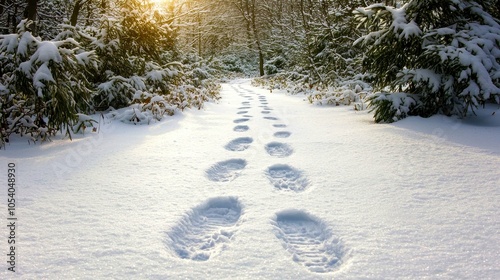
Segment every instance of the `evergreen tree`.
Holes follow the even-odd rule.
[[[380,92],[370,98],[377,122],[391,122],[410,115],[418,115],[426,117],[437,114],[465,116],[468,112],[490,101],[500,102],[500,54],[499,50],[500,40],[500,26],[497,20],[486,11],[482,5],[492,1],[438,0],[413,0],[399,7],[395,7],[378,4],[357,10],[357,15],[363,26],[371,32],[356,42],[365,48],[366,57],[363,62],[363,67],[374,75],[373,84]]]
[[[97,66],[95,53],[83,51],[73,39],[46,41],[32,35],[27,27],[31,22],[26,20],[18,24],[18,34],[1,35],[0,40],[0,59],[1,63],[0,74],[0,117],[1,143],[7,140],[11,134],[30,135],[33,140],[40,139],[46,139],[60,129],[64,129],[67,135],[71,137],[73,126],[79,121],[81,114],[88,112],[92,86],[87,79],[88,75],[96,70]]]

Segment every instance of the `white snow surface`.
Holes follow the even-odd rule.
[[[137,126],[101,119],[99,132],[75,136],[73,141],[58,139],[43,144],[29,145],[25,138],[14,138],[0,154],[3,169],[0,180],[7,183],[7,162],[15,162],[17,179],[17,261],[15,274],[7,271],[7,228],[0,230],[4,239],[1,246],[3,258],[0,279],[444,279],[500,279],[500,112],[498,106],[479,111],[477,116],[461,120],[440,116],[425,119],[414,117],[391,124],[374,124],[372,114],[355,111],[349,107],[321,107],[308,104],[302,97],[251,87],[249,80],[237,80],[223,85],[222,98],[218,103],[209,103],[203,111],[189,110],[151,125]],[[0,192],[0,218],[7,222],[7,190],[4,186]]]

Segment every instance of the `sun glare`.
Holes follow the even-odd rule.
[[[159,7],[163,7],[169,2],[171,1],[169,0],[150,0],[155,6]]]

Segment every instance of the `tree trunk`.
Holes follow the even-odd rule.
[[[197,36],[198,52],[198,56],[201,57],[202,57],[202,38],[203,34],[202,29],[202,21],[201,14],[199,11],[197,14],[197,19],[198,29]]]
[[[73,11],[70,19],[70,23],[72,26],[76,26],[78,18],[78,16],[82,6],[81,0],[77,0],[73,9]]]
[[[11,33],[16,33],[17,30],[16,29],[17,22],[16,21],[16,16],[18,12],[18,7],[16,4],[14,7],[14,12],[12,13],[9,12],[9,20],[11,31]]]
[[[264,76],[265,75],[264,68],[264,57],[258,29],[257,30],[256,17],[256,12],[257,14],[255,0],[252,0],[251,11],[251,24],[254,37],[259,57],[259,72],[260,76]]]
[[[37,10],[38,0],[27,0],[27,6],[24,12],[24,17],[29,20],[35,21],[36,20]]]
[[[0,34],[6,34],[8,31],[9,17],[9,15],[7,15],[7,19],[6,26],[0,28]],[[4,12],[5,0],[0,0],[0,16],[2,16]]]
[[[264,66],[264,57],[263,52],[260,46],[258,47],[259,49],[259,68],[260,76],[264,76],[265,75]]]
[[[107,7],[107,3],[106,0],[102,0],[101,3],[100,7],[101,9],[101,14],[105,14],[106,12]]]

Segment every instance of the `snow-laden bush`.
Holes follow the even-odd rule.
[[[369,96],[367,100],[369,103],[369,107],[373,107],[369,112],[375,111],[374,116],[376,122],[390,123],[407,117],[411,111],[415,109],[416,106],[419,101],[417,96],[404,93],[377,93]]]
[[[154,63],[149,63],[146,72],[143,76],[134,76],[127,78],[119,76],[111,77],[108,82],[103,83],[99,85],[95,100],[102,100],[111,104],[119,97],[121,102],[126,106],[110,107],[116,109],[125,107],[129,108],[122,113],[112,112],[112,116],[122,121],[126,121],[134,123],[149,123],[153,120],[161,120],[164,115],[172,115],[176,109],[183,110],[187,108],[196,108],[201,109],[205,102],[219,99],[220,86],[204,67],[199,67],[191,65],[185,65],[178,63],[172,63],[162,67]],[[104,106],[100,102],[97,107],[107,108],[110,106]]]
[[[287,59],[282,56],[276,56],[266,62],[264,66],[265,71],[267,75],[271,75],[276,74],[281,71],[286,67],[287,63]]]
[[[175,32],[170,26],[171,21],[166,15],[155,13],[151,10],[152,6],[143,5],[136,1],[129,1],[121,4],[121,9],[113,15],[103,15],[98,26],[81,29],[69,26],[65,27],[65,36],[79,38],[89,49],[93,49],[99,56],[99,63],[100,71],[94,74],[93,80],[98,88],[92,96],[92,105],[95,110],[104,111],[110,109],[114,109],[111,115],[121,120],[137,123],[149,123],[154,120],[160,120],[163,115],[170,115],[176,108],[181,110],[191,107],[201,108],[204,102],[218,98],[219,89],[213,80],[212,69],[199,59],[180,55],[175,46]],[[152,105],[149,100],[160,100]],[[122,108],[127,110],[118,110]]]
[[[137,90],[133,96],[132,100],[132,104],[125,109],[118,111],[114,110],[107,114],[109,118],[117,119],[123,122],[129,122],[135,124],[149,124],[153,121],[159,121],[166,115],[170,116],[174,114],[176,107],[169,104],[169,103],[163,96]]]
[[[134,123],[149,123],[171,114],[177,109],[181,110],[192,107],[201,108],[206,101],[218,99],[220,88],[213,74],[217,71],[202,61],[189,61],[185,64],[176,62],[182,59],[175,48],[175,31],[170,28],[168,19],[156,13],[147,12],[146,7],[135,1],[121,3],[122,7],[113,15],[105,15],[94,25],[83,28],[77,26],[61,25],[59,34],[52,40],[42,40],[26,30],[26,20],[20,24],[18,33],[0,36],[0,115],[1,143],[7,141],[10,134],[31,135],[33,140],[46,139],[61,129],[71,137],[71,133],[82,131],[95,123],[84,114],[98,111],[107,111],[117,109],[112,115],[119,119]]]
[[[310,77],[306,74],[301,74],[297,72],[285,72],[274,75],[252,79],[252,85],[265,88],[271,91],[278,89],[286,90],[290,94],[294,95],[299,94],[305,95],[310,103],[318,105],[331,105],[335,106],[344,105],[353,105],[355,110],[365,110],[367,106],[365,98],[372,93],[372,88],[370,84],[364,81],[368,76],[360,74],[343,80],[339,80],[333,85],[322,85],[309,83]]]
[[[88,112],[89,102],[91,97],[92,85],[86,78],[97,69],[97,58],[94,52],[89,52],[82,49],[76,41],[71,39],[46,41],[32,35],[26,27],[30,22],[22,21],[18,27],[18,34],[0,35],[0,60],[2,64],[0,82],[0,91],[1,107],[0,118],[2,143],[8,139],[10,134],[30,135],[33,140],[46,139],[60,129],[64,129],[66,134],[71,137],[72,127],[79,119],[78,114]]]
[[[323,88],[317,88],[311,91],[307,95],[310,103],[321,105],[333,105],[337,106],[342,105],[354,105],[355,110],[362,110],[366,109],[365,99],[372,91],[371,85],[363,81],[366,79],[365,75],[359,74],[351,78],[340,81],[337,81],[336,86],[331,86]]]
[[[378,4],[357,10],[359,21],[371,32],[356,42],[367,50],[364,65],[366,70],[374,74],[373,84],[377,90],[392,92],[405,92],[413,96],[417,104],[410,107],[410,111],[398,115],[396,110],[386,110],[386,102],[400,98],[389,99],[372,104],[379,120],[387,121],[400,119],[408,115],[420,115],[426,117],[437,113],[462,116],[489,101],[500,102],[500,26],[497,20],[485,11],[477,2],[450,0],[443,1],[427,0],[413,0],[398,8]]]

